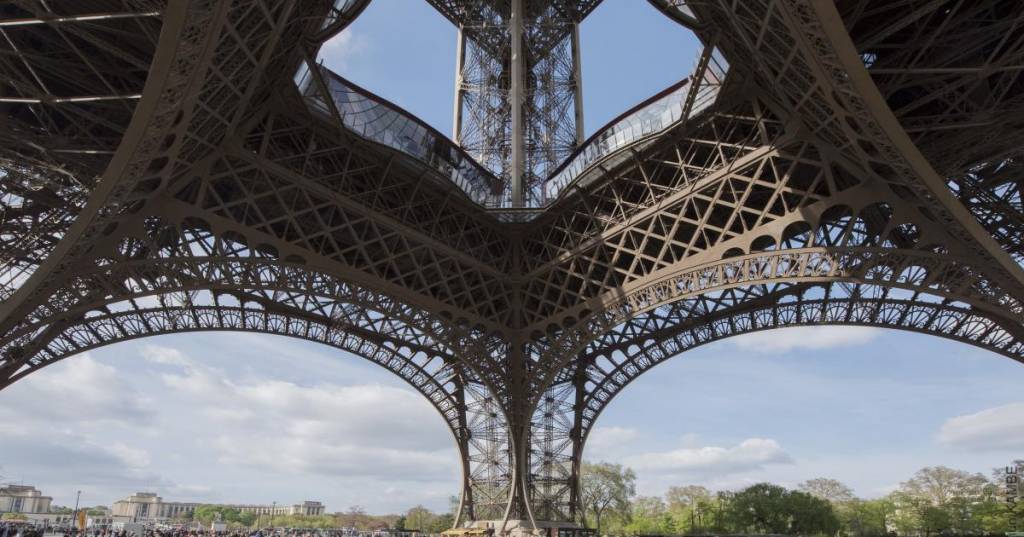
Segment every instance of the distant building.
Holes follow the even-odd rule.
[[[201,503],[183,502],[164,502],[162,498],[153,493],[140,492],[116,502],[112,505],[112,515],[119,518],[123,517],[137,521],[155,521],[190,516]]]
[[[198,507],[206,504],[193,502],[169,502],[165,501],[154,493],[140,492],[113,503],[112,511],[113,517],[129,519],[135,521],[150,521],[155,522],[191,516]],[[325,513],[325,506],[318,501],[305,501],[300,504],[288,505],[242,504],[217,504],[244,512],[270,516],[304,515],[308,516],[321,515]]]
[[[237,509],[241,512],[249,512],[260,515],[267,515],[274,514],[275,516],[300,515],[312,516],[323,515],[325,511],[324,505],[318,501],[305,501],[301,504],[287,505],[266,505],[244,504],[237,505],[231,504],[226,506]]]
[[[41,491],[37,490],[34,486],[20,485],[7,485],[0,488],[0,512],[11,513],[48,513],[51,507],[52,497],[42,495]]]

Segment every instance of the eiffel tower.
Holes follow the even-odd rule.
[[[635,377],[696,346],[752,331],[804,325],[868,325],[933,334],[1024,360],[1024,208],[1024,4],[1018,0],[650,0],[635,9],[656,9],[699,38],[704,47],[680,82],[638,105],[585,140],[582,126],[579,25],[601,0],[426,0],[458,29],[454,139],[315,61],[320,46],[359,17],[369,0],[14,0],[0,8],[0,389],[50,364],[97,347],[144,336],[205,330],[261,332],[321,342],[377,363],[405,380],[438,410],[456,439],[463,473],[458,527],[493,527],[497,534],[572,531],[580,523],[579,470],[586,439],[603,410]]]

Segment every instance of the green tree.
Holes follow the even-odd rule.
[[[239,524],[240,523],[241,513],[238,509],[220,505],[211,505],[207,504],[198,506],[193,513],[193,519],[204,524],[208,524],[214,521]]]
[[[988,481],[981,473],[971,473],[942,466],[921,468],[911,479],[900,484],[900,491],[912,497],[926,501],[933,506],[942,506],[957,498],[976,498],[981,496]]]
[[[406,512],[405,517],[405,529],[410,530],[426,531],[433,525],[436,515],[422,505],[417,505]]]
[[[851,488],[837,480],[829,478],[815,478],[805,481],[797,486],[798,490],[802,491],[835,504],[846,502],[853,500],[855,496]]]
[[[789,491],[780,486],[767,483],[759,483],[735,494],[728,506],[728,519],[732,524],[734,531],[745,532],[808,535],[834,535],[839,529],[840,525],[831,504],[825,500],[800,491]]]
[[[427,532],[436,534],[452,528],[454,524],[454,515],[450,513],[444,513],[435,516],[430,526],[426,528]]]
[[[628,519],[630,506],[630,499],[635,493],[635,474],[630,468],[624,468],[620,465],[603,462],[599,463],[590,463],[584,462],[581,469],[580,486],[580,497],[583,508],[582,512],[583,524],[587,526],[587,517],[592,517],[597,534],[601,534],[602,517],[610,513],[617,514]]]
[[[253,526],[256,522],[258,518],[257,514],[250,512],[244,512],[238,514],[238,523],[244,526],[249,527]]]
[[[831,502],[802,491],[789,491],[785,498],[785,510],[789,517],[789,525],[787,533],[798,535],[834,535],[840,530],[840,523],[835,513]]]
[[[629,523],[625,525],[626,532],[632,534],[669,534],[676,533],[675,526],[664,501],[658,497],[638,497],[632,503],[631,515]]]
[[[665,496],[668,511],[676,532],[682,532],[701,533],[710,523],[710,517],[714,510],[715,500],[710,490],[702,486],[690,485],[686,486],[674,486],[669,488]]]
[[[853,537],[874,537],[885,535],[888,531],[888,521],[894,510],[892,502],[886,498],[868,500],[854,499],[837,507],[836,510],[844,533]]]
[[[991,484],[982,474],[963,471],[942,466],[922,468],[906,481],[890,496],[896,508],[892,522],[900,534],[921,534],[927,536],[941,532],[967,533],[981,530],[981,520],[977,518],[978,512],[991,488]]]
[[[933,534],[937,534],[950,528],[951,524],[951,518],[949,512],[942,508],[930,505],[925,505],[922,510],[920,517],[922,528],[926,537]]]
[[[727,520],[737,530],[742,532],[765,533],[785,533],[789,526],[789,518],[785,512],[786,488],[768,483],[760,483],[749,487],[735,494],[727,510]]]

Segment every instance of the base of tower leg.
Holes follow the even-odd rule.
[[[583,528],[577,524],[569,522],[539,521],[534,526],[529,520],[509,520],[503,524],[502,520],[490,520],[488,521],[476,521],[469,523],[469,527],[450,530],[445,534],[449,537],[459,537],[458,532],[466,532],[467,537],[471,535],[467,530],[489,530],[490,535],[505,537],[593,537],[595,534],[594,530]]]

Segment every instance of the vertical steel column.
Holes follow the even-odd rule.
[[[570,520],[577,521],[577,517],[583,513],[580,504],[580,475],[582,463],[583,448],[582,427],[582,419],[585,406],[586,384],[587,380],[586,369],[586,364],[579,362],[575,371],[573,381],[575,388],[575,399],[573,407],[573,427],[570,433],[572,444],[572,470],[570,480],[570,500],[569,504]]]
[[[583,83],[582,76],[579,26],[579,22],[573,23],[571,39],[571,48],[573,76],[574,101],[576,140],[577,147],[583,143],[585,138],[583,110],[582,87]]]
[[[462,464],[462,488],[458,510],[454,518],[453,527],[459,527],[465,521],[475,521],[475,513],[472,490],[471,465],[469,450],[470,430],[468,424],[464,374],[459,367],[459,373],[454,376],[455,389],[454,393],[457,405],[458,421],[457,443]]]
[[[525,60],[523,56],[524,19],[524,0],[512,0],[509,30],[511,45],[511,68],[509,88],[509,96],[511,116],[511,162],[510,169],[511,201],[513,207],[524,207],[524,176],[525,170],[524,139],[525,133],[523,111],[523,100],[525,77]]]
[[[453,128],[452,139],[456,144],[461,146],[462,124],[462,117],[463,113],[462,106],[465,92],[464,88],[463,73],[465,65],[465,47],[466,49],[465,37],[462,26],[460,25],[457,32],[456,61],[455,88],[453,118]]]

